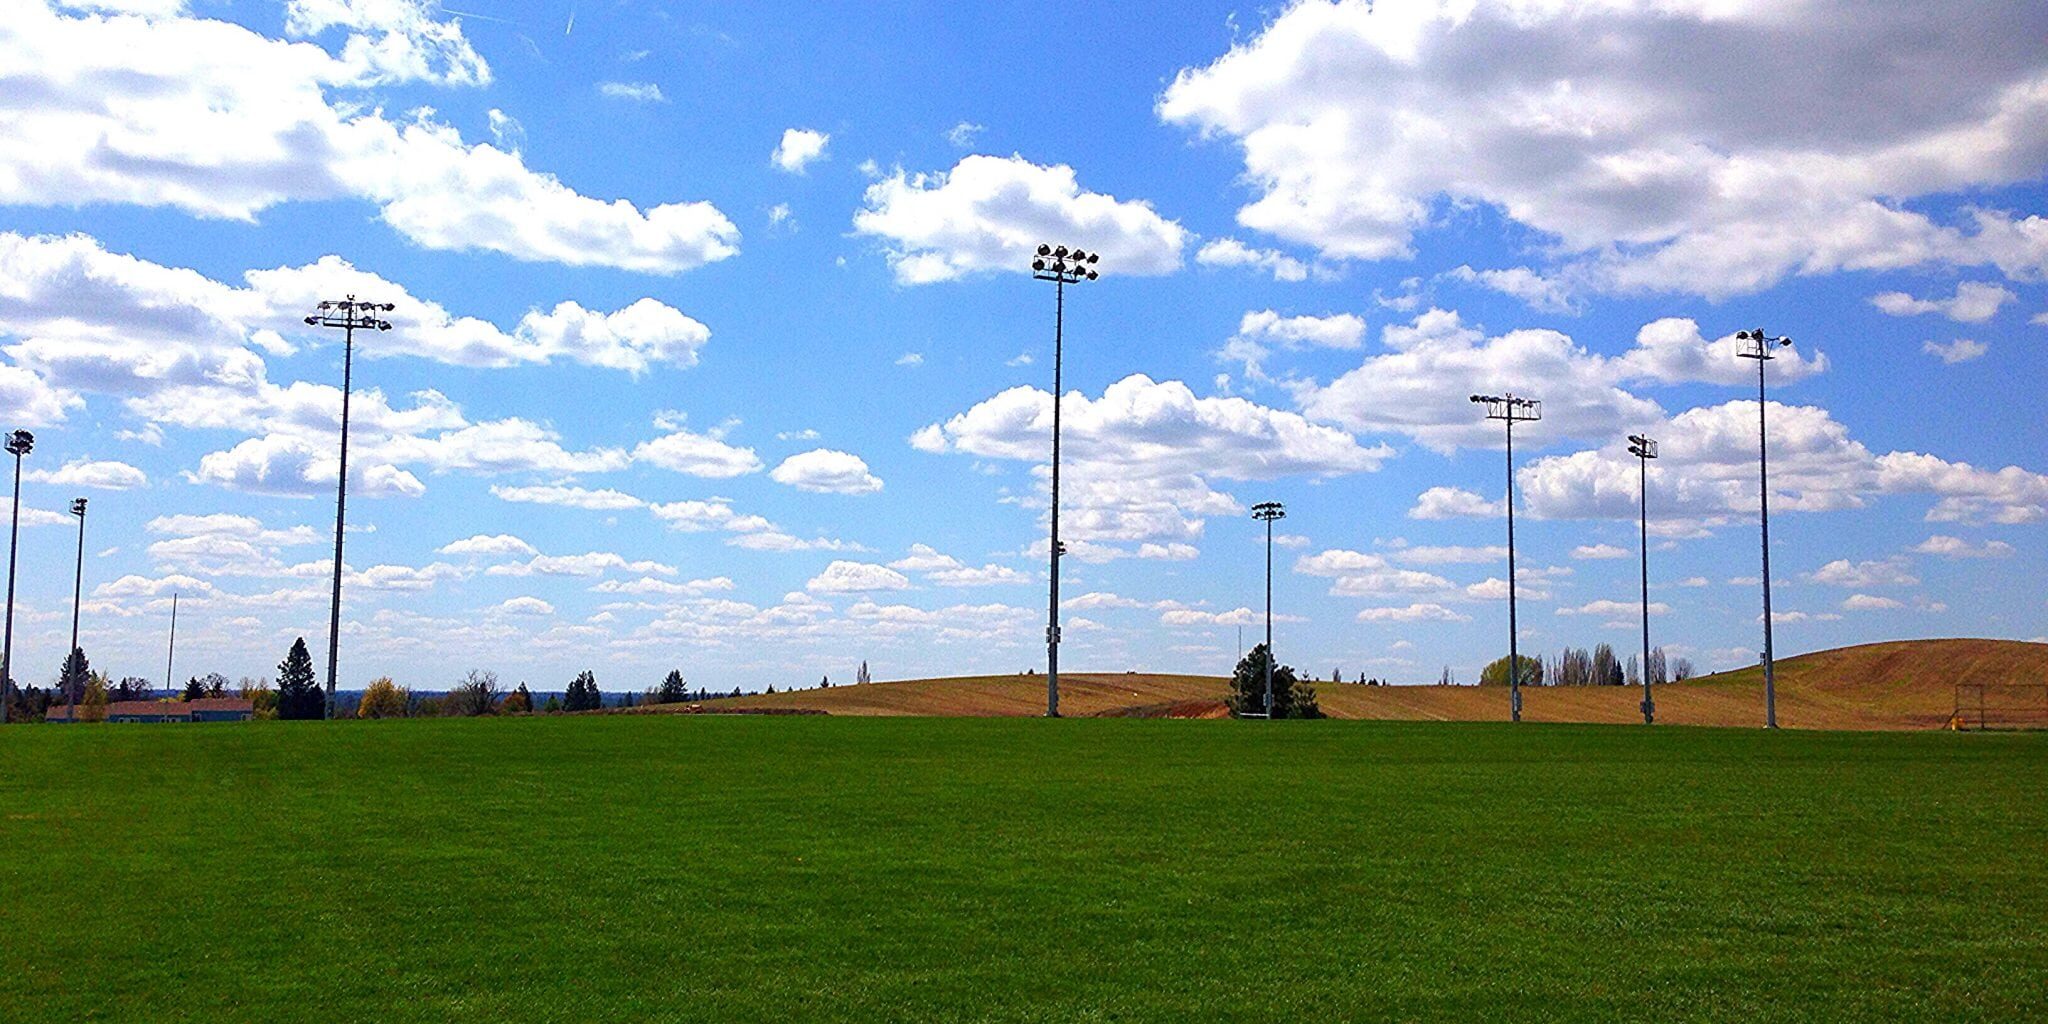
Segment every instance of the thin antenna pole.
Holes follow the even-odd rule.
[[[173,669],[174,661],[178,603],[179,597],[178,593],[174,591],[171,614],[166,666],[165,686],[167,698],[172,695],[174,675]]]

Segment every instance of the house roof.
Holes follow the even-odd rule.
[[[206,698],[190,701],[112,701],[107,707],[108,717],[146,715],[189,718],[195,712],[238,712],[253,713],[253,702],[247,699],[233,698]],[[67,706],[52,705],[45,715],[46,721],[69,721],[71,717]]]

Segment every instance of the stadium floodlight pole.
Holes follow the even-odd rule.
[[[1792,346],[1792,338],[1768,336],[1759,328],[1751,331],[1737,331],[1736,338],[1740,343],[1738,357],[1756,360],[1758,369],[1760,506],[1764,647],[1762,659],[1766,702],[1766,729],[1778,728],[1775,710],[1773,630],[1771,603],[1770,549],[1768,526],[1767,416],[1765,393],[1765,365],[1776,356],[1772,348]]]
[[[1264,671],[1265,698],[1264,703],[1266,717],[1271,720],[1274,710],[1274,691],[1273,687],[1274,657],[1272,622],[1272,561],[1273,521],[1286,517],[1284,507],[1280,502],[1262,502],[1253,506],[1253,517],[1266,524],[1266,583],[1265,622],[1267,658]]]
[[[1060,464],[1063,349],[1063,309],[1065,285],[1099,277],[1093,265],[1099,262],[1099,254],[1086,252],[1078,248],[1040,244],[1030,265],[1035,279],[1055,283],[1056,296],[1052,450],[1050,480],[1050,574],[1049,615],[1046,635],[1048,664],[1046,717],[1058,717],[1058,648],[1061,638],[1059,619],[1060,560],[1065,551],[1059,538]]]
[[[353,333],[357,329],[391,330],[392,324],[376,315],[391,312],[394,304],[359,301],[351,293],[343,300],[325,300],[318,303],[316,314],[305,317],[304,322],[310,326],[343,329],[345,341],[337,501],[328,658],[324,717],[331,720],[335,713],[342,579],[350,399],[352,384]]]
[[[21,458],[32,451],[34,439],[29,431],[19,429],[8,434],[4,449],[15,457],[13,496],[5,622],[5,638],[0,643],[0,724],[7,723],[11,702],[12,683],[11,663],[16,561],[18,538]]]
[[[74,612],[71,634],[71,647],[74,654],[80,650],[78,640],[80,607],[82,599],[82,568],[87,498],[75,498],[70,507],[70,513],[79,520],[79,532],[77,562],[74,590]],[[76,688],[67,684],[66,692],[71,722],[76,722]],[[83,681],[78,681],[78,687],[82,687]],[[71,657],[67,654],[67,667]]]
[[[1486,407],[1486,419],[1503,421],[1506,429],[1506,442],[1508,570],[1508,597],[1510,636],[1510,655],[1508,667],[1511,713],[1511,721],[1520,722],[1522,702],[1519,690],[1520,671],[1518,640],[1514,531],[1514,492],[1513,427],[1516,422],[1539,421],[1542,417],[1541,402],[1506,393],[1499,396],[1471,395],[1468,400]]]
[[[1647,546],[1647,461],[1658,458],[1658,443],[1645,435],[1628,435],[1629,453],[1636,456],[1639,461],[1640,530],[1643,657],[1642,668],[1643,697],[1641,707],[1645,725],[1653,724],[1655,712],[1650,669],[1650,609],[1648,589]]]

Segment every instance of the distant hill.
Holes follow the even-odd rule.
[[[1779,723],[1788,728],[1853,729],[1927,729],[1943,727],[1951,714],[1956,683],[2048,683],[2048,644],[1998,640],[1944,639],[1877,643],[1781,658],[1776,669]],[[836,715],[1029,716],[1044,713],[1045,677],[1034,674],[906,680],[756,695],[705,702],[705,708],[804,708]],[[1227,682],[1223,677],[1142,673],[1062,673],[1061,708],[1069,716],[1221,718]],[[1504,687],[1370,686],[1317,682],[1320,706],[1332,717],[1409,720],[1494,721],[1509,718]],[[1761,668],[1751,667],[1658,688],[1658,722],[1670,725],[1759,726],[1763,720]],[[1631,723],[1639,721],[1639,688],[1544,687],[1524,691],[1524,719],[1539,722]],[[674,705],[647,712],[682,710]]]

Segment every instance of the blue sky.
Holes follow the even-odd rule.
[[[1319,675],[1471,679],[1506,643],[1500,438],[1464,397],[1509,389],[1545,400],[1547,420],[1517,433],[1524,650],[1636,641],[1635,470],[1621,436],[1648,430],[1665,448],[1651,475],[1654,633],[1704,669],[1749,663],[1759,645],[1753,364],[1733,358],[1733,332],[1759,325],[1798,344],[1771,368],[1777,645],[1784,652],[1911,636],[2043,637],[2048,425],[2004,392],[2048,365],[2048,60],[2048,12],[1916,4],[1524,3],[1043,6],[582,4],[392,0],[29,0],[0,18],[0,417],[38,435],[24,487],[16,678],[47,683],[65,651],[75,537],[65,503],[88,496],[83,647],[112,674],[160,676],[171,593],[180,593],[179,674],[268,675],[294,636],[325,643],[341,345],[299,323],[313,301],[350,292],[398,304],[395,331],[359,343],[342,677],[440,688],[475,666],[553,689],[587,666],[607,689],[642,689],[672,666],[711,688],[849,679],[862,659],[882,678],[1041,668],[1052,292],[1025,272],[1037,240],[1101,250],[1103,277],[1068,294],[1065,666],[1223,672],[1257,628],[1263,548],[1251,503],[1285,501],[1275,584],[1282,658]],[[1805,54],[1762,75],[1739,72],[1759,51]]]

